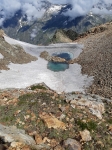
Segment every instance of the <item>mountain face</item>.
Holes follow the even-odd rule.
[[[13,38],[30,43],[35,44],[43,44],[45,45],[51,42],[51,40],[54,34],[57,29],[71,29],[79,33],[81,33],[87,30],[92,27],[106,22],[112,20],[112,15],[98,15],[94,13],[91,12],[85,16],[82,16],[72,19],[68,16],[65,16],[64,13],[68,11],[68,10],[73,8],[72,7],[70,4],[62,5],[54,5],[50,3],[47,1],[42,1],[42,6],[40,9],[40,11],[43,7],[45,9],[45,13],[42,18],[29,22],[26,14],[24,15],[22,14],[22,10],[17,11],[13,17],[5,20],[3,25],[2,28],[5,32],[8,35]],[[100,9],[106,9],[106,10],[111,12],[112,10],[112,4],[108,5],[107,5],[103,2],[101,0],[98,4],[93,6],[93,8]]]

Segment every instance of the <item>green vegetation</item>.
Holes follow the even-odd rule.
[[[48,137],[51,139],[61,140],[65,140],[70,137],[72,137],[74,136],[70,134],[72,133],[68,130],[62,131],[64,130],[59,130],[58,128],[58,130],[51,128],[53,129],[49,129],[49,132]],[[74,133],[74,132],[73,131],[73,133]]]
[[[86,123],[80,120],[78,120],[77,123],[81,129],[82,130],[88,129],[89,131],[96,130],[97,126],[97,123],[96,122],[92,120],[87,122]]]
[[[111,136],[110,132],[109,127],[112,123],[111,115],[110,115],[112,107],[110,103],[103,103],[106,105],[105,110],[105,112],[103,116],[103,120],[100,120],[89,112],[87,109],[83,110],[77,107],[75,109],[71,107],[70,103],[67,103],[65,99],[64,95],[60,95],[46,89],[47,90],[41,90],[26,92],[25,94],[21,95],[15,103],[3,105],[0,106],[0,122],[4,124],[5,125],[14,125],[21,129],[25,129],[26,133],[32,133],[36,131],[42,138],[46,137],[49,139],[54,139],[59,143],[61,143],[68,138],[74,139],[78,141],[80,141],[83,150],[108,150],[112,147]],[[43,112],[48,113],[46,114],[51,114],[66,124],[66,130],[56,129],[52,128],[48,128],[46,123],[42,120],[40,116]],[[90,131],[90,135],[92,139],[92,140],[88,142],[84,142],[81,140],[80,131],[86,129]],[[61,119],[61,116],[65,116],[63,117]]]
[[[33,85],[32,87],[31,85],[31,90],[40,89],[46,90],[46,88],[42,85]]]
[[[112,118],[108,119],[107,118],[107,123],[112,124]]]

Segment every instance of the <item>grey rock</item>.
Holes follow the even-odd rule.
[[[25,131],[20,129],[18,129],[14,126],[12,126],[8,127],[0,124],[0,137],[4,139],[5,142],[10,142],[8,143],[17,142],[15,141],[24,143],[28,145],[36,145],[35,140],[34,142],[33,138],[26,134],[25,135]]]
[[[80,143],[73,139],[69,138],[68,139],[64,141],[64,146],[68,148],[70,150],[81,150],[81,146]]]

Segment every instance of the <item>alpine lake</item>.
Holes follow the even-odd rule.
[[[49,61],[47,65],[47,68],[50,70],[55,72],[64,71],[69,68],[69,64],[65,62],[57,62]],[[63,58],[68,61],[72,59],[73,58],[73,54],[69,53],[62,53],[56,54],[56,53],[52,55],[58,57]]]

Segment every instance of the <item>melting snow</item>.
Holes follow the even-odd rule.
[[[3,59],[4,57],[0,52],[0,59]]]
[[[43,82],[52,89],[58,92],[59,93],[65,91],[65,92],[80,91],[84,92],[85,87],[87,87],[92,83],[93,77],[89,77],[86,75],[82,75],[81,72],[81,66],[77,64],[71,64],[67,70],[59,72],[54,72],[50,70],[47,69],[47,61],[39,57],[40,53],[45,50],[52,54],[52,53],[57,52],[65,51],[68,52],[73,53],[74,57],[77,57],[80,53],[82,51],[81,49],[81,45],[75,44],[58,44],[47,46],[37,46],[22,42],[14,40],[10,39],[12,38],[5,37],[6,41],[12,44],[20,44],[24,48],[26,52],[39,58],[38,59],[37,61],[32,61],[31,63],[25,64],[15,64],[11,63],[8,67],[11,69],[9,70],[1,70],[0,77],[0,87],[1,89],[8,88],[24,88],[33,84],[39,83]]]

